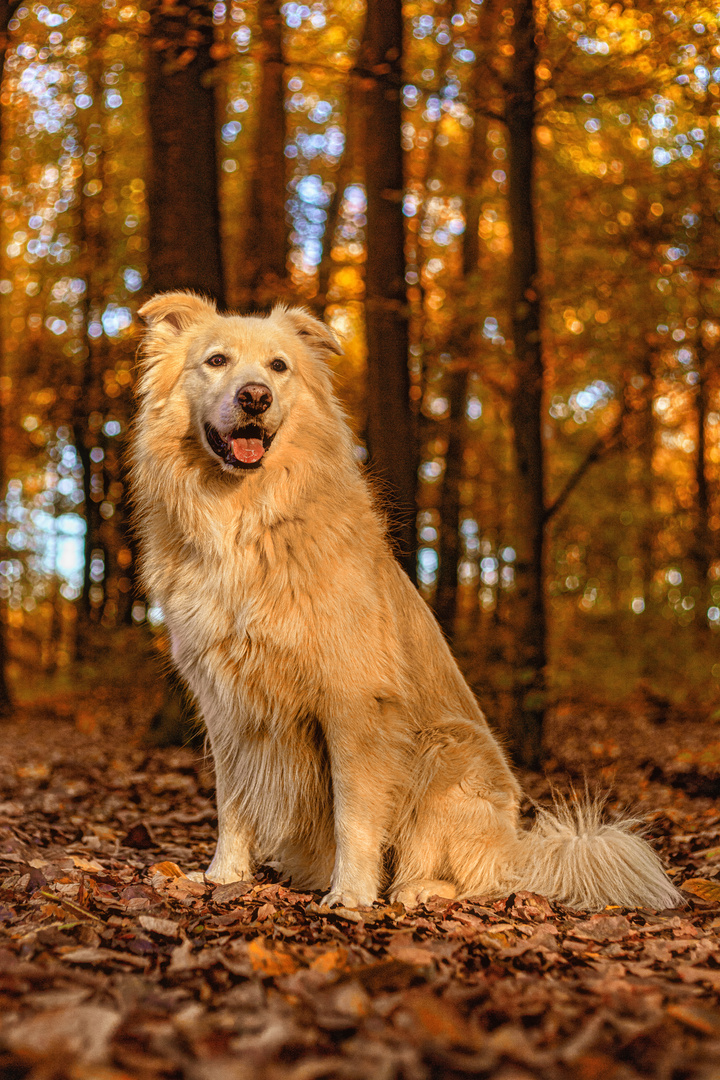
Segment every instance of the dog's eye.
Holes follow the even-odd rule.
[[[276,358],[271,362],[270,367],[274,372],[282,372],[287,370],[287,365],[285,361],[280,358]]]
[[[221,367],[227,365],[227,359],[224,355],[220,354],[215,354],[208,358],[205,362],[206,365],[212,367]]]

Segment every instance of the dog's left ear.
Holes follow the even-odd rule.
[[[299,307],[294,307],[281,312],[290,322],[294,330],[301,338],[305,339],[310,346],[325,350],[336,355],[343,355],[343,349],[334,331],[318,319],[311,315],[306,309]]]
[[[217,313],[215,303],[188,291],[173,291],[155,295],[139,309],[138,314],[146,323],[149,330],[166,329],[178,334],[202,317]]]

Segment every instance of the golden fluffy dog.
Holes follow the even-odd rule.
[[[161,606],[171,636],[173,661],[196,698],[208,731],[216,772],[219,838],[207,877],[216,883],[248,878],[257,859],[273,860],[297,887],[327,890],[326,904],[370,906],[382,889],[409,905],[431,895],[498,895],[523,887],[589,910],[609,903],[668,907],[680,899],[650,847],[623,824],[603,825],[592,810],[543,812],[530,833],[518,828],[518,785],[430,612],[391,554],[384,523],[354,453],[352,435],[335,398],[325,357],[341,350],[330,329],[301,309],[276,308],[269,317],[219,315],[212,304],[187,292],[157,295],[140,310],[146,324],[133,451],[133,482],[145,582],[153,603]]]

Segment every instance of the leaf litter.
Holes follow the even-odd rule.
[[[649,834],[686,891],[687,907],[670,912],[610,910],[594,914],[575,912],[530,893],[456,901],[434,898],[415,910],[380,902],[368,911],[323,908],[318,894],[296,892],[264,866],[253,881],[213,886],[201,874],[212,855],[216,825],[211,774],[202,754],[191,749],[150,749],[103,705],[103,723],[74,725],[71,717],[23,716],[4,726],[5,752],[0,774],[0,1075],[11,1080],[247,1080],[482,1078],[537,1080],[716,1080],[720,1072],[720,811],[711,799],[668,781],[675,764],[698,760],[705,732],[700,722],[651,741],[634,714],[590,718],[615,751],[602,783],[614,785],[609,813],[623,800],[647,821]],[[549,773],[522,778],[538,799],[582,774],[581,746],[576,754],[557,717]],[[650,744],[657,760],[644,760]]]

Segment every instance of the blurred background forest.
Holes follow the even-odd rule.
[[[545,709],[559,700],[670,702],[712,715],[720,702],[720,54],[720,20],[715,6],[687,0],[620,2],[529,0],[248,0],[241,2],[80,0],[3,4],[1,299],[3,548],[0,565],[4,620],[2,699],[21,699],[40,684],[62,688],[114,669],[135,680],[162,633],[162,612],[148,608],[137,587],[123,458],[132,412],[138,305],[159,288],[193,287],[240,311],[265,310],[278,298],[303,302],[337,330],[347,351],[336,363],[339,390],[357,434],[359,455],[384,482],[401,558],[442,625],[490,716],[505,728],[519,760],[536,762]]]

